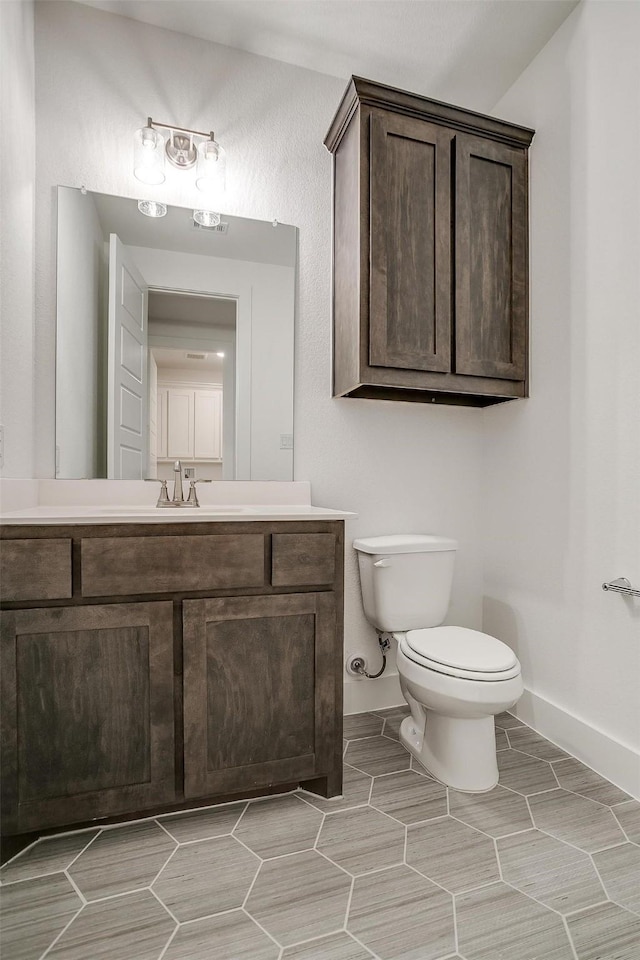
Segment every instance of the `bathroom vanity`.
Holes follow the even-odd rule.
[[[132,817],[301,786],[329,797],[341,793],[342,648],[344,524],[339,513],[317,508],[254,510],[253,515],[230,508],[213,519],[206,511],[149,511],[123,523],[124,508],[98,523],[87,509],[71,523],[54,515],[43,522],[13,519],[2,528],[2,696],[3,834],[11,836],[105,818]]]

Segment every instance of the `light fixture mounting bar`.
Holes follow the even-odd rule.
[[[151,117],[148,117],[148,126],[154,128],[158,127],[181,133],[187,133],[210,139],[215,141],[214,132],[209,130],[209,133],[204,132],[169,124],[153,121]]]

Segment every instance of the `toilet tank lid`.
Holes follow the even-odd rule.
[[[453,551],[457,550],[458,544],[455,539],[432,535],[399,534],[357,539],[353,541],[353,546],[357,551],[369,554],[392,554],[422,552]]]

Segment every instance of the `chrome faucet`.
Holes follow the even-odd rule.
[[[182,483],[183,476],[182,469],[182,465],[180,460],[176,460],[173,467],[174,473],[174,483],[173,504],[178,505],[184,502],[184,497]]]
[[[174,473],[174,485],[173,498],[169,499],[167,487],[167,480],[160,480],[156,478],[144,478],[149,482],[159,482],[161,485],[159,496],[155,506],[159,508],[174,507],[200,507],[196,490],[196,484],[200,482],[213,482],[209,479],[190,480],[190,487],[187,500],[184,499],[184,495],[182,483],[183,477],[183,468],[180,460],[176,460],[173,467]]]

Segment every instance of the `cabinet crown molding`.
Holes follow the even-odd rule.
[[[527,149],[536,131],[530,128],[511,123],[483,114],[352,75],[323,143],[333,153],[341,139],[354,112],[359,106],[380,107],[393,112],[443,125],[467,133],[492,139],[511,146]]]

